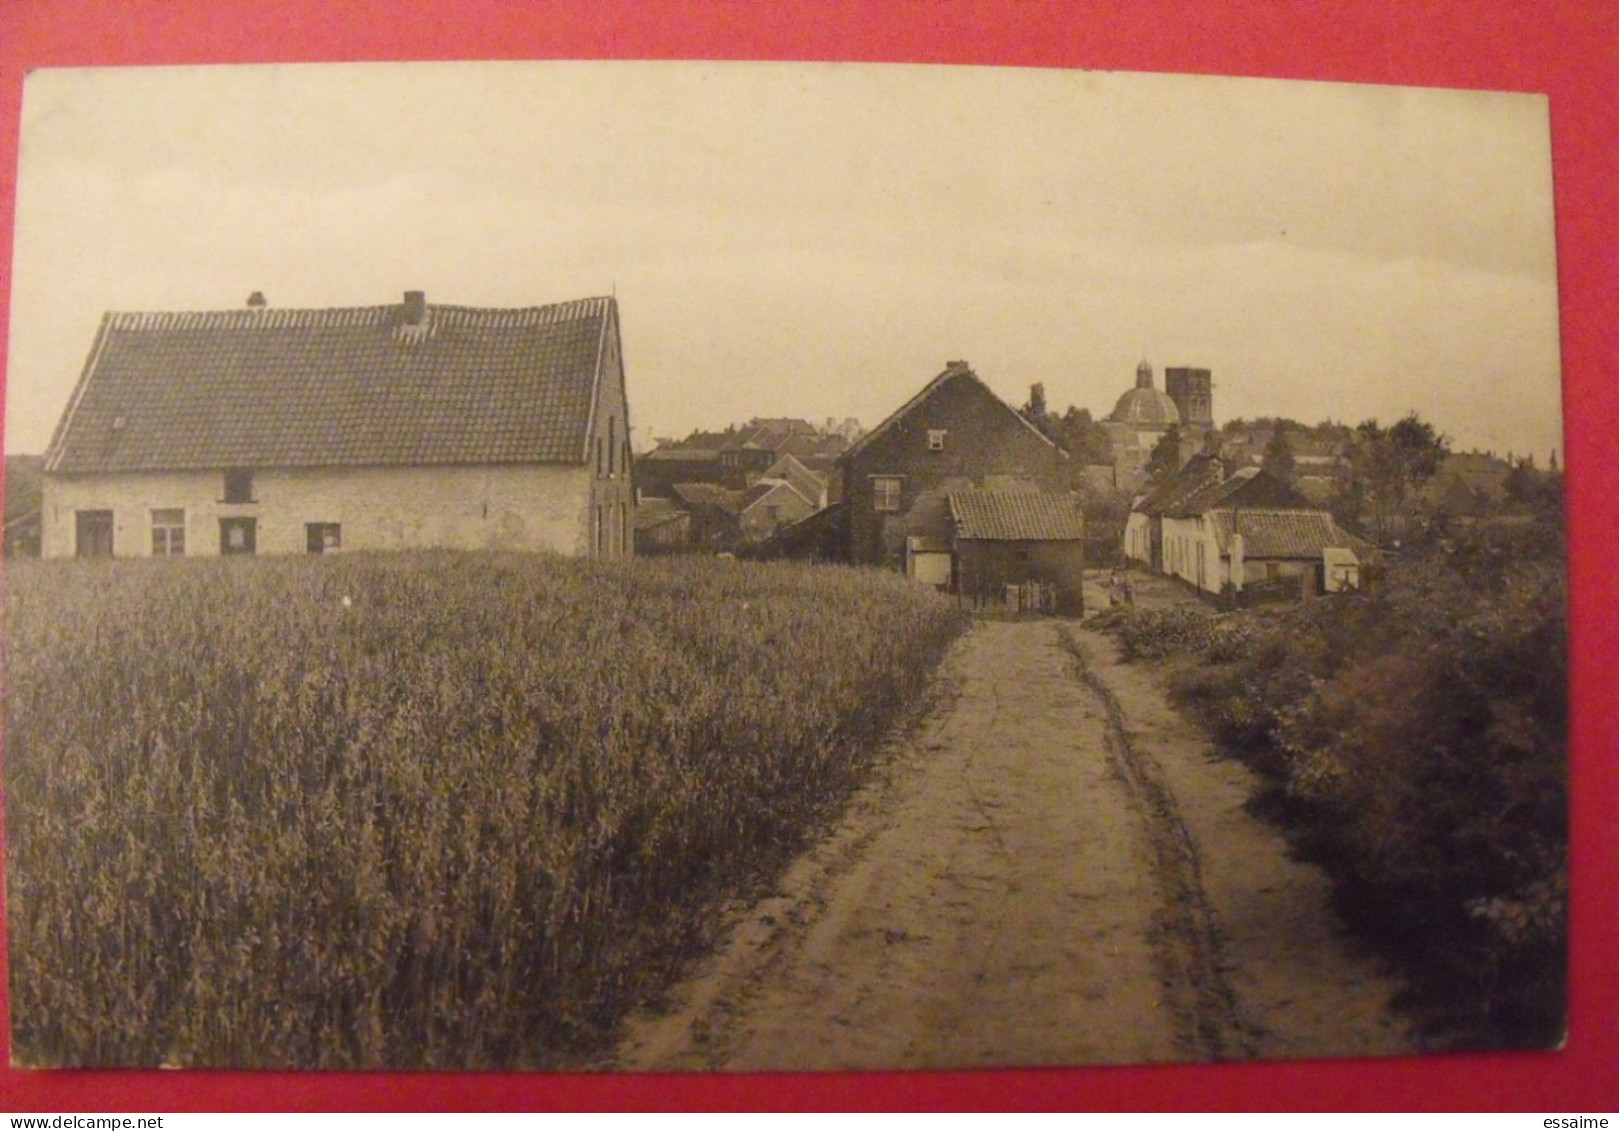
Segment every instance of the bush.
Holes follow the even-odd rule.
[[[1196,609],[1174,616],[1138,612],[1103,623],[1122,640],[1127,659],[1199,654],[1206,663],[1173,676],[1174,690],[1226,750],[1268,776],[1285,801],[1295,843],[1334,877],[1346,911],[1358,929],[1386,940],[1409,964],[1460,1044],[1545,1046],[1560,1039],[1565,1011],[1567,863],[1567,627],[1565,566],[1557,527],[1549,523],[1477,526],[1457,531],[1394,568],[1382,595],[1338,595],[1287,609],[1235,613],[1211,620]]]

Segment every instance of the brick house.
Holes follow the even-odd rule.
[[[422,292],[407,292],[400,304],[350,309],[268,309],[256,293],[246,309],[193,313],[108,313],[103,319],[84,370],[45,457],[44,556],[119,557],[310,552],[428,547],[537,550],[610,558],[632,553],[634,505],[628,417],[616,300],[603,297],[519,310],[428,305]]]
[[[962,361],[953,361],[918,393],[838,458],[848,516],[848,560],[856,564],[906,565],[908,539],[925,539],[930,546],[950,540],[954,529],[946,498],[952,490],[989,489],[1062,490],[1067,455],[996,395]]]

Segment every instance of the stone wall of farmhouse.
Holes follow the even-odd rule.
[[[251,503],[225,503],[223,471],[46,477],[43,502],[43,555],[69,558],[76,553],[76,512],[105,509],[113,513],[113,553],[120,558],[152,556],[154,511],[184,510],[184,554],[210,557],[221,552],[221,520],[253,518],[257,554],[308,553],[309,523],[338,524],[341,550],[430,548],[541,550],[581,556],[590,552],[594,469],[581,466],[480,466],[253,471]]]

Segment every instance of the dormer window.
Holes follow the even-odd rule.
[[[938,452],[944,450],[947,430],[941,429],[928,429],[927,434],[928,451]]]
[[[253,491],[253,474],[251,470],[239,469],[225,471],[223,503],[232,504],[244,504],[254,502]]]

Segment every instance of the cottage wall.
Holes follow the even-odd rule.
[[[1126,559],[1147,566],[1152,565],[1152,532],[1153,520],[1147,515],[1138,511],[1132,511],[1127,517],[1124,535],[1124,552]]]
[[[906,535],[946,538],[950,534],[948,510],[942,503],[945,485],[995,488],[1021,482],[1054,490],[1062,489],[1062,454],[975,379],[965,373],[944,382],[845,462],[844,493],[850,507],[850,559],[857,564],[896,563],[902,558]],[[877,477],[898,477],[901,481],[895,510],[877,510]],[[930,448],[930,432],[944,432],[939,449]],[[921,499],[926,514],[911,515]]]
[[[226,504],[223,472],[179,472],[112,475],[46,476],[44,491],[44,557],[74,556],[77,510],[112,510],[114,518],[113,551],[119,558],[153,555],[153,510],[184,509],[186,555],[218,556],[221,546],[220,519],[254,518],[256,553],[305,553],[308,548],[307,523],[339,523],[341,550],[428,548],[541,550],[581,556],[590,549],[593,469],[567,465],[493,465],[396,468],[266,470],[253,473],[253,503]]]
[[[1178,518],[1165,516],[1162,520],[1162,568],[1164,573],[1181,579],[1199,590],[1219,594],[1229,579],[1229,561],[1223,557],[1212,524],[1202,516]]]

